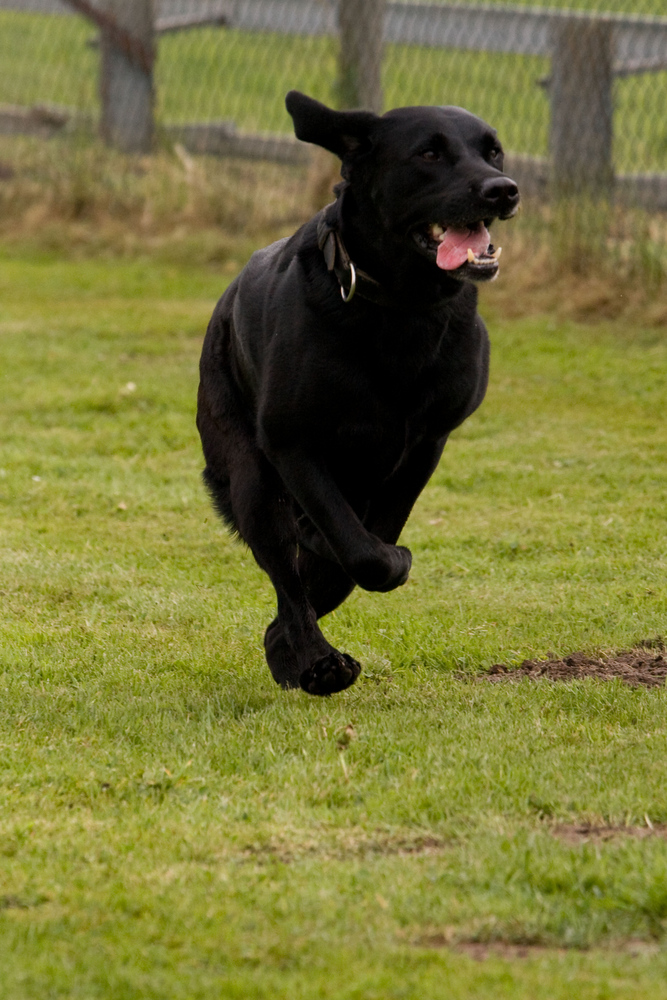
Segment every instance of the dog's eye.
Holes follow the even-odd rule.
[[[440,159],[440,153],[433,149],[427,149],[421,153],[421,158],[429,162],[434,162]]]
[[[495,159],[503,155],[503,150],[499,147],[494,147],[490,152],[490,158]]]

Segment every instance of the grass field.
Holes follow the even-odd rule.
[[[453,438],[403,537],[415,554],[411,583],[392,595],[355,594],[324,626],[330,637],[363,661],[364,673],[355,688],[329,701],[277,690],[262,659],[261,633],[272,614],[272,591],[246,550],[230,541],[212,515],[198,479],[201,461],[193,424],[197,357],[207,316],[226,279],[216,272],[139,260],[63,262],[43,255],[0,255],[0,593],[0,996],[13,1000],[28,998],[317,998],[321,1000],[611,998],[667,998],[667,793],[667,698],[664,690],[632,690],[615,683],[490,685],[478,677],[489,665],[557,652],[613,650],[666,633],[667,344],[656,331],[557,324],[548,318],[493,320],[493,378],[486,404]],[[577,840],[566,828],[583,823],[619,828],[612,839]],[[466,950],[469,941],[493,943],[483,962]]]
[[[283,96],[291,87],[303,90],[324,101],[335,102],[336,46],[333,39],[304,38],[216,29],[203,29],[167,36],[160,41],[156,78],[158,118],[165,121],[232,120],[242,129],[291,132],[291,123],[283,104]],[[384,69],[385,106],[413,104],[461,104],[497,127],[507,149],[541,155],[547,152],[549,112],[547,94],[537,81],[548,74],[548,59],[488,53],[472,53],[392,45],[387,47]],[[81,18],[26,14],[0,11],[0,103],[28,104],[50,102],[92,111],[97,107],[99,54],[85,45],[92,30]],[[667,135],[663,111],[667,98],[667,72],[638,75],[615,82],[615,164],[618,171],[638,172],[664,169]],[[664,14],[663,0],[645,0],[631,5],[632,13]],[[626,0],[609,1],[603,9],[631,10]],[[564,1],[553,5],[602,10],[588,0],[572,5]]]

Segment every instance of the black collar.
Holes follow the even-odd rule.
[[[355,266],[348,253],[338,230],[337,221],[330,218],[332,206],[336,203],[332,203],[321,211],[317,227],[318,245],[323,254],[328,270],[334,272],[339,283],[343,301],[347,303],[351,301],[355,294],[379,306],[390,306],[395,304],[382,285],[365,272]]]

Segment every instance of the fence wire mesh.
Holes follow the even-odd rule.
[[[235,233],[299,221],[331,190],[331,167],[294,139],[283,96],[294,87],[334,106],[384,108],[415,104],[457,104],[494,124],[508,153],[508,166],[532,208],[535,229],[554,222],[562,240],[576,239],[583,255],[602,246],[628,261],[639,251],[643,268],[662,274],[667,240],[667,3],[663,0],[551,0],[550,5],[388,2],[384,0],[0,0],[0,198],[5,219],[40,218],[49,210],[81,215],[105,211],[121,219],[201,219]]]

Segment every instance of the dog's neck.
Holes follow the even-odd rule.
[[[381,284],[388,296],[398,303],[405,302],[412,308],[417,304],[430,308],[452,299],[462,291],[463,283],[450,277],[403,240],[385,231],[369,198],[360,199],[350,183],[345,181],[335,187],[336,201],[330,210],[352,262]],[[379,232],[383,234],[381,240],[376,239]]]

